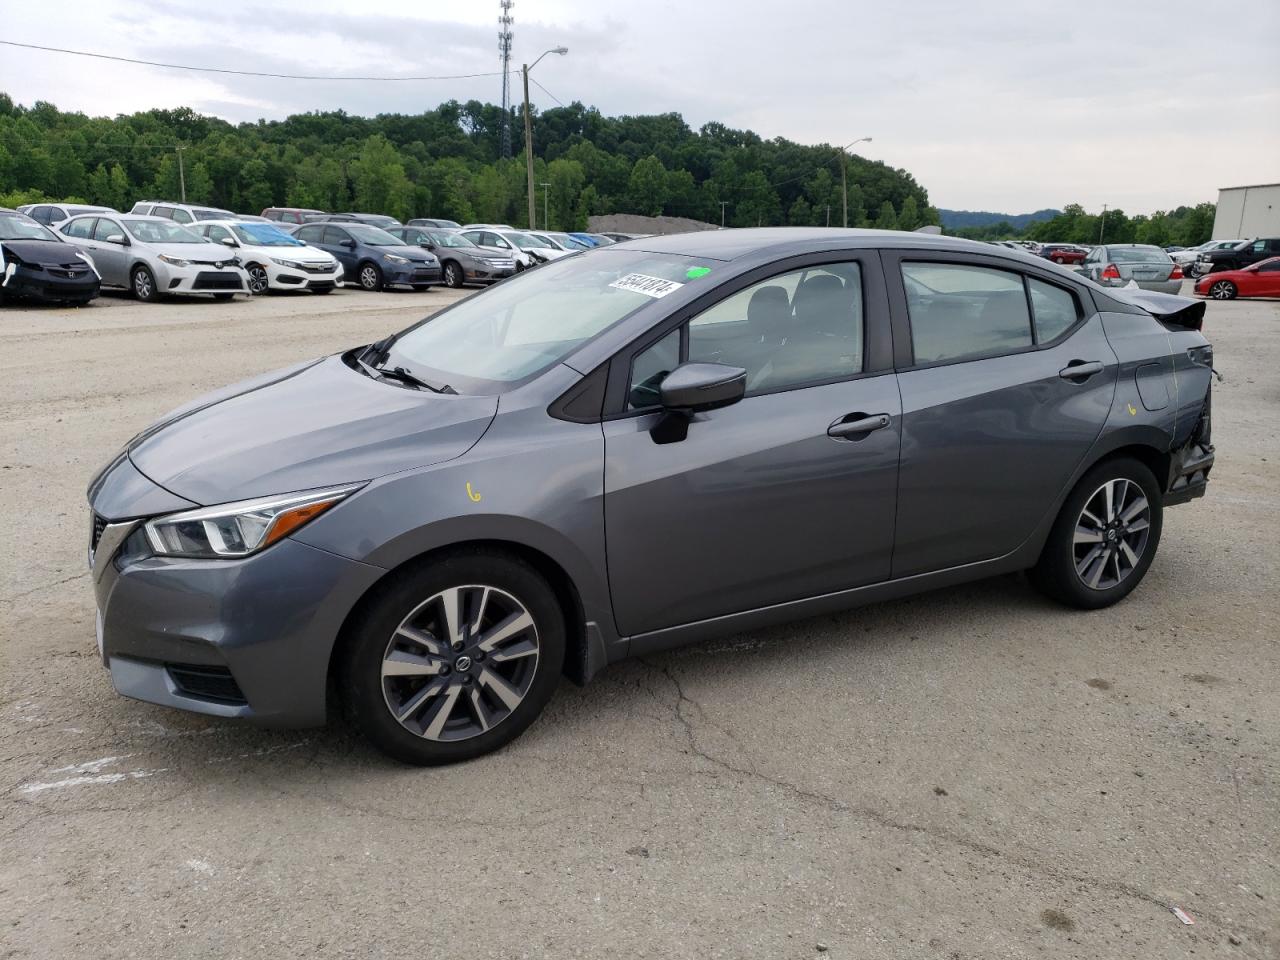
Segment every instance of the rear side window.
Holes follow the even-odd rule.
[[[1034,342],[1026,295],[1021,276],[1014,273],[969,264],[909,263],[901,264],[911,328],[914,359],[917,364],[944,362],[1012,352],[1033,346]]]
[[[153,208],[151,215],[174,219],[175,210],[172,208],[158,205]]]
[[[1037,343],[1046,343],[1054,340],[1073,326],[1079,317],[1075,297],[1066,290],[1028,277],[1027,284],[1032,306],[1036,338]]]
[[[67,236],[85,239],[88,239],[91,235],[95,221],[93,217],[87,217],[74,220],[67,224],[62,231]]]

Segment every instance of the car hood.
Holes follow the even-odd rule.
[[[349,366],[339,355],[263,375],[205,396],[173,412],[130,442],[129,457],[140,472],[175,495],[205,505],[360,481],[455,458],[466,452],[484,433],[497,410],[497,398],[434,394],[375,381]]]
[[[242,244],[241,249],[259,254],[267,257],[313,263],[331,263],[335,260],[332,255],[309,245],[301,246],[280,246],[248,245]]]
[[[419,262],[431,262],[436,258],[423,248],[415,245],[404,245],[371,247],[381,253],[389,253],[400,256]]]
[[[156,254],[161,254],[198,263],[231,263],[236,255],[231,249],[220,243],[146,243],[141,245],[146,251]]]
[[[15,257],[29,263],[44,265],[79,263],[83,266],[83,262],[77,255],[79,249],[70,243],[34,240],[2,240],[0,244],[7,258]]]

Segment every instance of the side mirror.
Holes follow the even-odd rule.
[[[700,362],[688,362],[677,367],[660,383],[660,401],[666,410],[690,413],[710,411],[734,404],[744,397],[746,384],[746,371],[741,368],[718,363]]]
[[[421,244],[424,248],[430,251],[434,251],[436,248],[436,244],[430,241],[426,241]]]
[[[221,239],[221,243],[229,247],[235,247],[239,246],[236,240],[230,237],[228,237]]]
[[[106,239],[106,242],[124,246],[130,245],[128,239],[122,234],[110,234]]]
[[[352,239],[349,238],[341,240],[339,244],[350,249],[354,249],[356,246],[356,242]]]

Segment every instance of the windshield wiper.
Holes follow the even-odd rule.
[[[419,377],[403,366],[396,366],[392,368],[386,368],[365,362],[362,358],[356,361],[374,378],[393,380],[430,391],[439,394],[457,394],[456,390],[447,384],[437,385]]]

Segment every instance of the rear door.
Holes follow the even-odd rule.
[[[1090,297],[1050,272],[981,256],[907,252],[884,254],[894,318],[894,347],[902,398],[902,454],[892,575],[897,578],[999,557],[1019,547],[1046,514],[1101,431],[1113,402],[1118,366]]]
[[[878,255],[864,252],[791,261],[792,266],[766,268],[733,282],[716,305],[671,316],[610,365],[610,410],[605,422],[605,508],[610,588],[619,632],[628,636],[882,581],[889,576],[899,444],[899,400],[889,348],[888,310]],[[723,363],[747,370],[747,396],[737,404],[695,416],[682,439],[665,438],[661,427],[666,417],[656,402],[662,377],[685,359]]]

